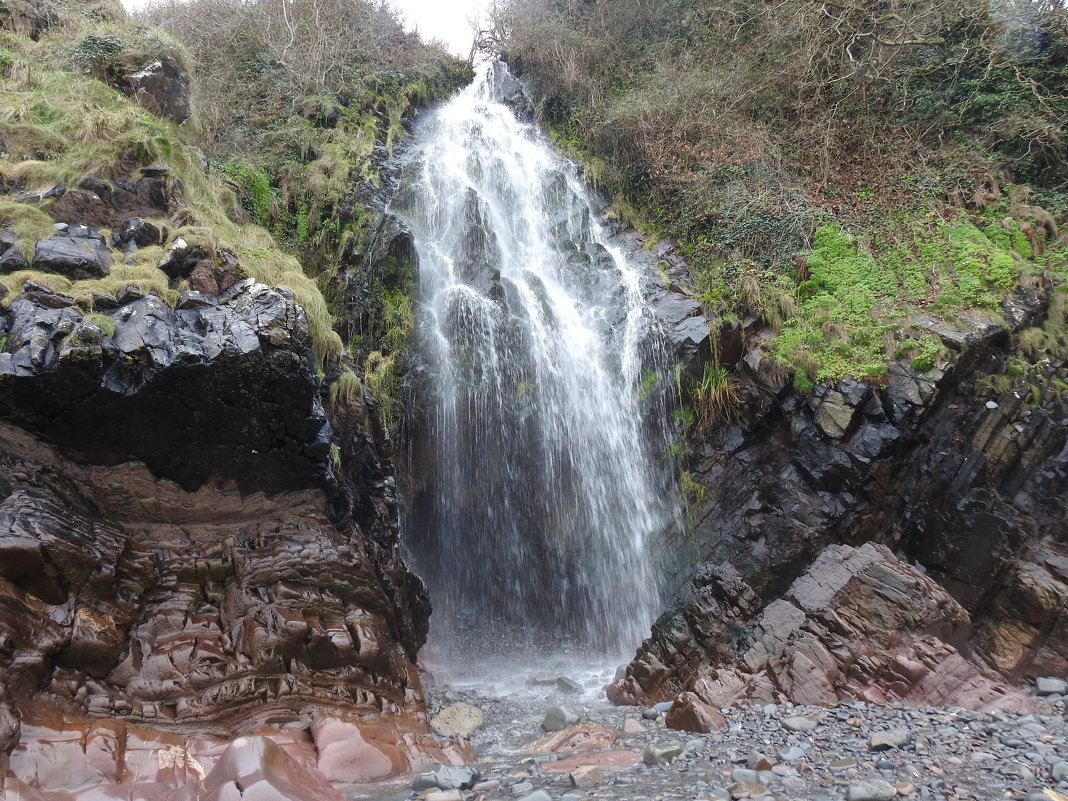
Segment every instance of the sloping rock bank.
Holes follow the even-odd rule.
[[[70,299],[29,283],[0,317],[0,576],[0,774],[23,797],[68,798],[92,792],[117,797],[233,798],[267,787],[290,798],[335,798],[328,782],[372,780],[412,769],[426,759],[456,760],[429,736],[414,656],[425,636],[429,606],[423,586],[400,557],[392,469],[359,398],[324,409],[305,314],[289,292],[245,279],[214,297],[189,291],[174,310],[154,296],[127,290],[101,313],[86,316]]]
[[[1028,279],[1005,304],[1003,320],[961,316],[952,325],[917,316],[912,325],[941,337],[947,354],[926,371],[905,360],[892,363],[885,388],[847,380],[800,396],[767,357],[761,344],[772,334],[755,320],[722,328],[718,340],[720,362],[731,367],[741,389],[742,407],[716,430],[692,442],[691,477],[702,489],[695,504],[692,536],[704,562],[608,694],[619,703],[650,703],[691,691],[707,704],[749,701],[812,703],[858,698],[986,709],[1027,708],[1011,685],[1025,677],[1068,676],[1068,402],[1062,389],[1068,370],[1057,358],[1026,362],[1015,358],[1017,336],[1044,319],[1052,286],[1042,277]],[[696,349],[679,347],[684,359]]]

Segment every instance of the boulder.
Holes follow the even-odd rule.
[[[697,733],[707,733],[725,728],[726,722],[717,709],[703,702],[693,693],[681,693],[675,701],[666,716],[665,724],[667,728]]]
[[[113,230],[111,236],[111,243],[114,248],[124,250],[131,248],[139,248],[161,244],[161,230],[150,222],[139,217],[132,217]]]
[[[157,266],[171,279],[188,278],[196,267],[204,261],[210,261],[208,252],[199,246],[192,245],[181,237],[177,237],[169,246]],[[203,294],[219,294],[217,285],[211,288],[217,291]],[[192,287],[202,292],[204,288]],[[202,287],[205,281],[201,280]]]
[[[412,784],[412,789],[418,792],[424,790],[435,788],[444,790],[453,789],[470,789],[479,779],[481,775],[479,771],[470,767],[454,766],[439,764],[432,764],[418,773]]]
[[[577,724],[581,717],[581,711],[573,707],[566,705],[559,705],[549,709],[546,713],[542,722],[541,727],[547,732],[556,732]]]
[[[71,228],[66,235],[59,235],[37,241],[32,264],[33,269],[45,272],[59,273],[73,280],[100,278],[109,275],[112,261],[110,253],[102,237],[92,229],[76,230]]]
[[[23,254],[13,230],[9,228],[0,229],[0,275],[28,269],[28,263]]]
[[[464,702],[456,702],[445,707],[431,719],[431,728],[438,734],[445,737],[459,736],[468,737],[485,724],[486,720],[485,713],[474,705]]]
[[[254,798],[280,797],[301,801],[342,801],[343,796],[335,790],[321,773],[302,767],[279,746],[264,736],[249,736],[236,739],[222,754],[211,770],[204,778],[203,789],[197,796],[203,801],[228,801],[245,797]]]
[[[120,229],[134,218],[165,218],[183,206],[181,183],[163,176],[142,174],[137,180],[104,179],[95,175],[84,175],[74,188],[67,190],[47,209],[52,218],[65,223],[80,224],[103,228]],[[139,236],[145,239],[151,238],[151,233],[146,224],[139,226]]]
[[[878,703],[898,701],[913,705],[954,705],[983,710],[1035,708],[1027,696],[968,661],[953,645],[967,643],[972,624],[966,611],[929,577],[901,561],[883,546],[868,544],[859,548],[829,545],[784,594],[756,614],[734,620],[745,632],[731,649],[724,641],[728,632],[699,616],[698,610],[711,608],[692,595],[689,605],[676,614],[682,618],[707,623],[721,640],[696,640],[693,626],[655,629],[627,670],[628,695],[663,691],[666,687],[683,686],[693,697],[680,696],[678,718],[697,701],[716,707],[735,702],[789,701],[800,704],[830,703],[843,698],[859,698]],[[673,651],[691,656],[690,663],[671,662],[669,667],[658,656]],[[747,597],[746,589],[734,588],[733,597]]]
[[[157,115],[179,124],[187,120],[190,114],[190,99],[188,83],[177,62],[171,56],[163,56],[126,76],[127,93],[133,99]]]
[[[586,721],[542,736],[529,745],[526,750],[533,753],[564,753],[594,751],[605,749],[613,745],[619,738],[619,733],[615,730],[598,723]]]

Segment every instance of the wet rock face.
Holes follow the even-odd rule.
[[[172,57],[165,56],[126,76],[127,85],[126,90],[130,97],[157,115],[179,124],[185,121],[190,116],[190,103],[189,86],[178,65]]]
[[[429,607],[424,587],[400,557],[392,470],[359,401],[323,409],[305,314],[288,291],[243,280],[215,297],[202,295],[175,311],[155,297],[123,292],[108,311],[115,332],[86,318],[70,299],[29,283],[0,318],[0,608],[0,770],[8,761],[12,781],[51,776],[41,789],[74,791],[133,780],[195,789],[194,797],[235,797],[229,785],[271,787],[289,797],[326,798],[315,789],[330,772],[310,743],[331,719],[331,754],[346,754],[346,774],[378,778],[418,766],[422,752],[445,762],[421,721],[422,690],[412,661],[425,636]],[[266,731],[307,752],[299,770],[284,766],[276,746],[244,746],[233,764],[219,757],[234,735]],[[342,467],[334,467],[329,451],[332,441],[341,447]]]
[[[1038,390],[993,391],[987,376],[1002,373],[1016,332],[1042,321],[1051,288],[1038,280],[1008,300],[1003,324],[962,317],[955,325],[926,323],[949,349],[949,356],[925,372],[906,362],[892,363],[885,388],[847,380],[832,386],[818,385],[808,398],[796,394],[761,348],[767,333],[751,320],[718,354],[738,375],[744,404],[731,421],[695,444],[690,475],[706,488],[694,514],[693,559],[705,562],[638,652],[624,679],[609,690],[619,704],[668,699],[705,681],[704,700],[831,697],[858,694],[982,707],[998,701],[974,674],[997,669],[1006,680],[1065,673],[1068,587],[1068,404],[1051,386],[1068,373],[1065,365],[1052,359],[1035,367]],[[853,641],[789,636],[787,651],[761,667],[746,662],[760,619],[772,626],[759,635],[772,638],[775,611],[807,631],[813,627],[811,609],[799,610],[788,594],[815,569],[825,571],[828,552],[842,542],[856,547],[867,542],[886,544],[906,561],[924,566],[925,584],[912,586],[917,610],[926,607],[929,592],[959,607],[966,619],[955,636],[915,634],[889,662],[867,658],[844,667],[839,658],[872,639],[864,625],[849,629]],[[904,562],[892,572],[914,570]]]
[[[93,229],[82,226],[76,226],[64,234],[40,240],[36,243],[32,266],[35,270],[58,273],[74,280],[101,278],[109,274],[112,259],[103,237]]]
[[[912,706],[958,705],[974,709],[1029,709],[1031,704],[1023,694],[968,661],[971,621],[967,612],[934,581],[897,559],[886,547],[868,544],[861,547],[829,546],[779,600],[775,600],[755,614],[740,614],[731,621],[733,641],[724,636],[729,632],[680,632],[680,618],[705,622],[709,604],[696,590],[690,603],[661,618],[620,681],[610,687],[609,697],[618,702],[642,704],[673,698],[684,690],[714,708],[737,702],[791,702],[810,705],[852,697],[879,703],[900,701]],[[734,589],[739,599],[721,604],[720,609],[751,610],[752,591],[741,582],[719,583],[721,594]],[[679,642],[704,655],[706,666],[695,670],[685,657],[681,669],[673,646]]]
[[[14,300],[6,313],[6,347],[0,355],[0,416],[43,435],[69,455],[90,463],[115,464],[133,459],[143,460],[157,475],[172,479],[191,492],[211,477],[232,479],[245,490],[268,492],[322,486],[327,480],[331,429],[317,395],[317,382],[305,314],[284,289],[272,289],[246,279],[206,306],[173,310],[155,296],[141,297],[108,313],[116,328],[110,337],[70,305],[61,306],[62,298],[37,287]]]

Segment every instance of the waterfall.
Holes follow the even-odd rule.
[[[552,634],[616,654],[630,653],[647,633],[660,604],[657,547],[661,534],[675,518],[678,502],[663,463],[663,409],[651,412],[650,388],[659,381],[671,386],[655,319],[647,311],[642,288],[655,278],[632,266],[599,220],[597,206],[571,163],[557,155],[534,126],[520,120],[500,99],[500,87],[518,85],[501,64],[484,65],[471,86],[420,122],[407,153],[408,164],[393,209],[411,228],[419,261],[415,393],[407,435],[409,484],[403,529],[417,567],[427,580],[435,608],[432,632],[481,621]]]

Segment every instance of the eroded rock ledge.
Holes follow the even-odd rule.
[[[1044,321],[1053,287],[1046,276],[1030,276],[1005,301],[1002,313],[937,322],[920,314],[910,324],[940,337],[947,350],[926,370],[904,360],[892,361],[885,387],[847,380],[800,395],[763,348],[772,332],[752,318],[735,325],[709,320],[718,337],[691,336],[701,312],[693,307],[669,319],[680,359],[699,369],[711,344],[733,373],[741,400],[730,421],[691,441],[690,478],[701,490],[694,501],[692,538],[677,545],[688,560],[702,565],[659,621],[609,695],[619,703],[650,703],[690,693],[709,705],[754,701],[820,702],[849,697],[990,709],[1028,706],[1012,685],[1024,678],[1068,675],[1068,403],[1063,391],[1068,365],[1057,358],[1014,362],[1018,336]]]
[[[336,797],[326,781],[372,780],[410,769],[427,757],[450,760],[428,733],[414,657],[425,636],[429,607],[424,587],[400,557],[391,467],[359,398],[323,409],[305,314],[288,291],[243,280],[213,298],[187,292],[174,310],[154,296],[123,292],[105,320],[84,314],[67,298],[31,284],[3,313],[0,367],[0,533],[0,772],[18,792],[79,792],[121,784],[202,799],[262,780],[281,792],[296,785],[309,798]],[[232,744],[233,737],[262,736]]]

